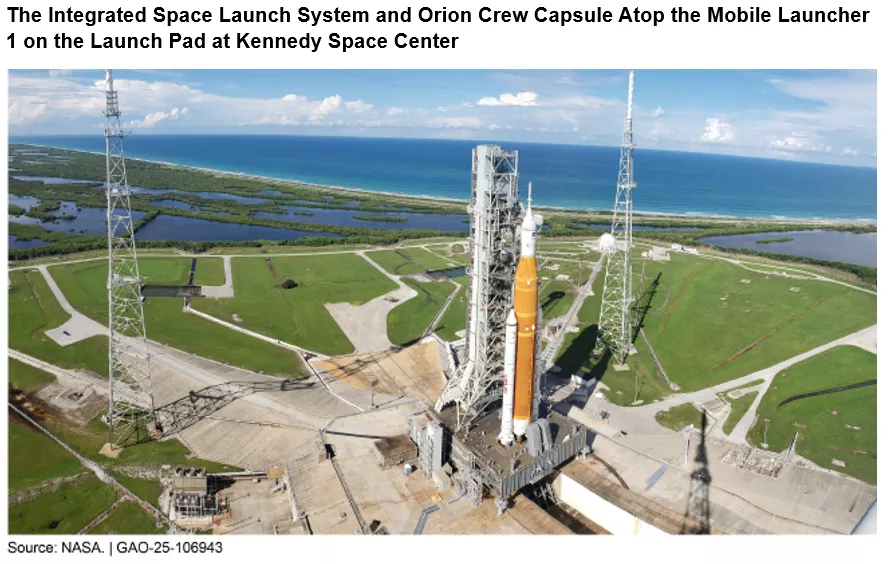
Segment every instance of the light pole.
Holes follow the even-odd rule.
[[[370,383],[370,408],[371,410],[375,409],[374,400],[374,388],[379,382],[379,380],[375,378]]]

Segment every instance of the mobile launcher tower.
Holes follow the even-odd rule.
[[[419,420],[430,432],[412,429],[412,435],[419,438],[420,452],[433,452],[421,460],[450,460],[455,471],[453,479],[458,490],[480,504],[486,492],[493,494],[501,512],[507,507],[507,500],[522,488],[537,483],[587,447],[586,431],[560,414],[547,411],[541,394],[540,327],[541,313],[537,298],[538,280],[535,256],[536,221],[531,209],[531,184],[524,214],[518,196],[518,152],[507,152],[495,145],[479,145],[473,152],[468,254],[467,325],[463,357],[435,406],[441,421]],[[429,475],[440,470],[425,463],[425,470]]]

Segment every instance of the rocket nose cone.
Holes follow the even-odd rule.
[[[508,325],[516,325],[517,323],[517,318],[515,312],[515,310],[511,308],[509,311],[508,315],[507,320]]]

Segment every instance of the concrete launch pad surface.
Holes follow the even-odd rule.
[[[273,491],[276,481],[267,479],[257,480],[238,480],[219,492],[228,499],[231,512],[228,518],[223,519],[213,528],[214,534],[269,534],[298,534],[302,532],[300,523],[292,520],[289,497],[286,491]]]
[[[375,393],[382,393],[397,397],[402,396],[421,400],[428,405],[433,405],[444,388],[446,381],[440,363],[438,345],[435,341],[418,343],[402,349],[392,349],[374,353],[354,355],[314,361],[313,365],[318,369],[327,373],[353,388],[360,390],[369,390],[370,382],[375,379],[379,382],[374,389]]]
[[[764,474],[755,467],[740,466],[740,461],[751,458],[750,448],[710,438],[707,442],[708,470],[711,476],[709,503],[713,527],[732,534],[848,534],[878,495],[875,487],[839,474],[811,467],[800,461],[792,460],[785,462],[776,476]],[[598,436],[593,441],[594,452],[611,465],[633,491],[676,512],[684,512],[692,492],[699,486],[689,478],[696,447],[695,439],[690,447],[689,464],[684,461],[685,440],[681,434],[652,436],[630,435],[614,441]]]

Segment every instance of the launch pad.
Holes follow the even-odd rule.
[[[507,499],[527,485],[533,484],[550,475],[558,468],[584,451],[588,443],[588,433],[585,427],[556,412],[550,412],[546,418],[551,438],[549,448],[544,448],[536,455],[530,452],[529,441],[515,442],[507,448],[498,441],[501,421],[501,409],[493,409],[476,419],[473,424],[462,428],[457,434],[450,437],[450,459],[458,471],[470,474],[493,495],[499,499]],[[452,406],[442,411],[439,415],[444,426],[450,430],[456,421],[456,409]]]

